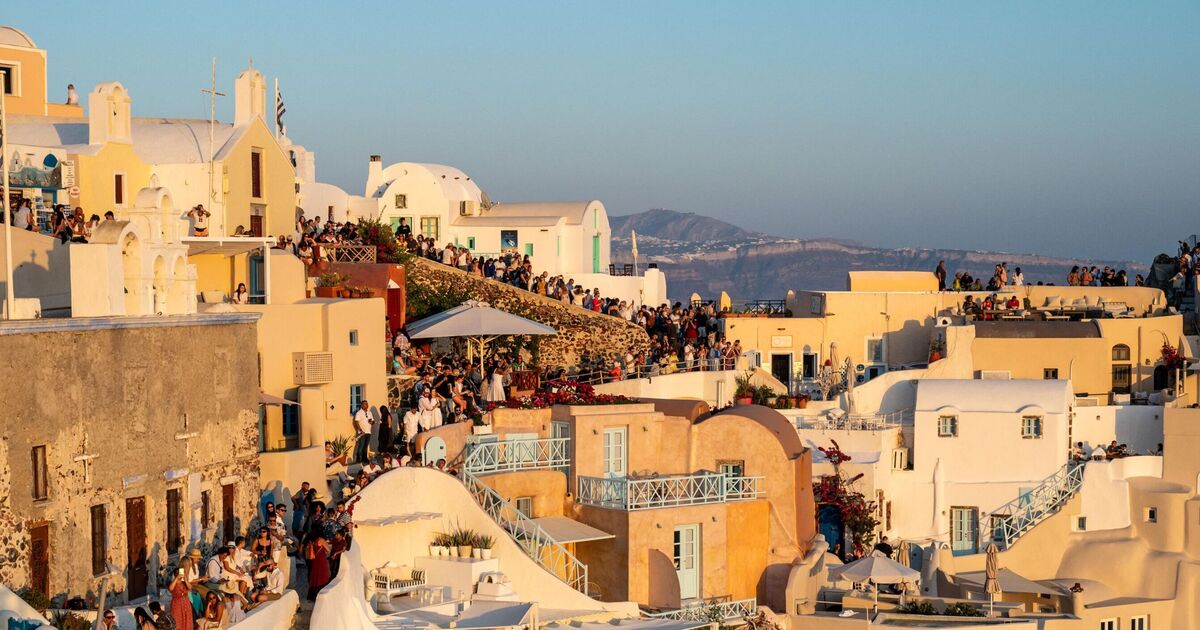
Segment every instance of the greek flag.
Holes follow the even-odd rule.
[[[283,116],[286,110],[279,88],[276,85],[276,124],[280,135],[286,135],[286,129],[283,122]]]

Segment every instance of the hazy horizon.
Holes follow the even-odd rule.
[[[2,22],[25,30],[48,54],[50,99],[60,102],[70,81],[84,93],[100,81],[120,80],[131,92],[134,116],[207,117],[210,57],[218,56],[218,82],[226,93],[249,59],[284,92],[289,135],[317,154],[318,178],[361,195],[368,154],[382,154],[385,161],[447,162],[465,170],[496,200],[602,199],[614,216],[656,207],[685,209],[757,231],[793,238],[832,237],[884,247],[911,246],[1145,260],[1193,232],[1200,201],[1200,2],[822,3],[691,4],[686,2],[585,4],[544,2],[335,5],[314,2],[103,5],[69,1],[7,7]],[[218,102],[218,117],[229,120],[234,105],[230,96]]]

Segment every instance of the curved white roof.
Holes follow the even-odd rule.
[[[589,209],[596,208],[603,211],[604,207],[600,200],[590,201],[558,202],[502,203],[497,203],[484,213],[483,217],[560,217],[565,218],[567,223],[577,225],[582,223]]]
[[[1015,413],[1031,405],[1039,407],[1047,413],[1067,413],[1073,397],[1069,380],[1015,379],[1011,380],[989,379],[924,379],[918,381],[915,408],[916,412],[934,412],[949,406],[961,412]]]
[[[393,182],[408,177],[431,179],[438,184],[444,197],[452,201],[480,201],[483,192],[470,177],[459,169],[447,165],[424,163],[401,162],[387,166],[382,172],[384,184],[378,188],[374,196],[382,197]]]
[[[24,32],[14,27],[8,26],[0,26],[0,45],[37,49],[37,47],[33,40]]]
[[[141,159],[151,164],[179,164],[202,163],[209,161],[209,122],[200,120],[134,119],[132,133],[134,150]],[[219,123],[213,126],[216,160],[224,159],[228,151],[235,147],[247,127]]]

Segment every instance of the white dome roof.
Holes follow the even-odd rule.
[[[38,48],[33,41],[26,33],[14,27],[8,26],[0,26],[0,45],[4,45],[29,48]]]

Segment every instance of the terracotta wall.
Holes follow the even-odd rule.
[[[564,501],[566,494],[566,476],[563,472],[555,470],[532,470],[484,475],[478,479],[490,487],[508,502],[513,503],[517,497],[531,497],[533,506],[533,518],[564,515]]]

